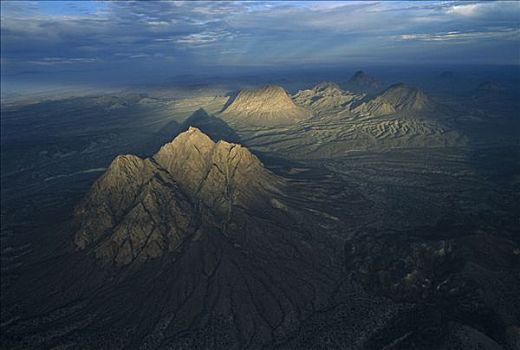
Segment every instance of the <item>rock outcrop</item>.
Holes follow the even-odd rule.
[[[310,117],[311,113],[305,109],[295,104],[282,87],[272,85],[268,85],[263,87],[251,90],[242,90],[228,107],[222,113],[223,118],[234,122],[257,126],[273,126],[288,125],[292,123],[304,120]]]

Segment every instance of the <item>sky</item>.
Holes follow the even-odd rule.
[[[344,64],[455,64],[520,65],[520,1],[413,2],[409,1],[287,1],[212,2],[196,1],[26,1],[1,1],[1,55],[2,81],[43,81],[59,84],[60,80],[101,82],[133,77],[137,80],[155,79],[161,77],[263,67],[285,67]]]

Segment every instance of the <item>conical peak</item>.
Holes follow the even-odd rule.
[[[169,250],[175,250],[192,231],[193,216],[204,213],[212,224],[221,219],[228,220],[233,207],[254,209],[259,208],[271,208],[270,194],[280,191],[283,181],[263,167],[262,163],[246,147],[220,140],[216,143],[196,127],[189,127],[187,131],[180,134],[171,142],[163,146],[152,159],[143,159],[130,155],[118,156],[107,171],[94,185],[88,195],[75,211],[76,221],[79,227],[75,235],[75,244],[80,249],[91,247],[98,258],[123,266],[134,261],[157,257]]]
[[[224,140],[219,140],[215,142],[206,134],[196,127],[190,126],[186,131],[181,133],[170,142],[162,146],[161,148],[154,157],[155,158],[170,152],[177,153],[181,148],[184,155],[190,150],[199,153],[199,155],[208,154],[213,148],[220,149],[233,149],[233,148],[245,150],[249,152],[246,148],[238,144],[229,142]]]
[[[174,138],[171,142],[163,146],[163,148],[169,145],[174,146],[178,145],[183,146],[188,144],[190,145],[192,144],[204,146],[213,146],[214,142],[204,133],[199,129],[195,127],[191,126],[186,131],[181,133]]]
[[[292,103],[292,102],[286,92],[282,87],[274,85],[267,85],[254,89],[247,89],[241,90],[235,101],[246,100],[249,102],[254,102],[254,100],[263,101],[275,100],[283,99],[288,103]]]
[[[266,171],[260,161],[246,148],[240,145],[221,140],[215,143],[210,138],[197,128],[191,126],[188,130],[180,134],[171,142],[163,146],[153,157],[155,161],[159,166],[167,171],[174,179],[180,183],[191,193],[196,193],[208,175],[208,170],[215,166],[219,169],[225,169],[232,168],[236,170],[238,166],[245,169],[253,168],[257,165],[257,177],[261,173]]]
[[[183,132],[178,135],[169,143],[164,145],[161,149],[157,154],[161,153],[161,151],[172,150],[176,147],[179,146],[185,149],[188,147],[196,147],[199,152],[204,149],[208,150],[214,147],[223,148],[230,148],[237,147],[245,149],[245,148],[238,144],[233,143],[223,140],[219,140],[215,142],[207,135],[197,127],[190,126],[187,130]]]
[[[268,85],[252,90],[242,90],[229,106],[223,111],[223,117],[228,120],[235,121],[252,125],[265,126],[284,125],[306,119],[310,117],[310,113],[302,108],[296,105],[283,88],[275,85]]]

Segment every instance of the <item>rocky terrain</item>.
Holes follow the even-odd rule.
[[[271,85],[233,95],[182,95],[127,93],[43,102],[2,109],[1,348],[12,349],[447,349],[517,349],[520,342],[520,301],[516,292],[520,287],[520,246],[518,232],[520,162],[513,92],[486,87],[448,98],[438,92],[395,83],[379,93],[367,87],[357,90],[332,82],[300,86],[292,97],[282,88]]]

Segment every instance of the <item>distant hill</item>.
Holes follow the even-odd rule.
[[[311,113],[305,109],[295,104],[282,87],[271,85],[267,85],[256,89],[240,91],[236,98],[232,101],[222,113],[223,119],[235,122],[258,126],[273,126],[288,125],[292,123],[304,120],[310,117]]]
[[[417,111],[425,109],[432,104],[423,91],[417,88],[408,86],[402,83],[398,83],[391,86],[383,92],[375,97],[361,104],[354,108],[354,112],[376,116],[391,114],[402,111]]]
[[[354,101],[363,97],[364,95],[342,90],[336,83],[330,82],[323,82],[310,89],[300,90],[294,97],[294,101],[298,104],[306,107],[316,112],[328,111],[339,108],[347,108],[348,105]]]
[[[348,82],[350,86],[359,88],[372,89],[376,89],[381,87],[382,83],[378,80],[371,76],[366,74],[364,71],[360,70],[356,72],[355,72],[353,76],[350,78]]]

